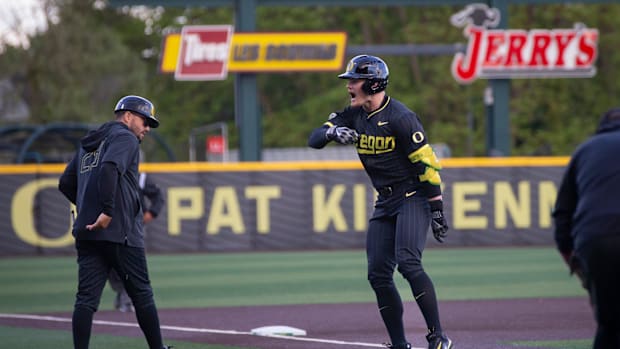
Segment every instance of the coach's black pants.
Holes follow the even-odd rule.
[[[588,289],[594,313],[597,323],[597,331],[594,342],[593,349],[599,349],[620,348],[620,236],[599,238],[589,243],[578,251],[586,272]]]
[[[76,240],[78,271],[78,289],[74,306],[73,325],[74,349],[84,349],[88,348],[92,324],[93,313],[97,311],[102,293],[111,269],[116,270],[122,280],[126,290],[133,302],[136,313],[136,317],[151,349],[159,349],[163,348],[158,316],[148,275],[147,265],[144,248],[131,247],[121,244],[103,241]]]

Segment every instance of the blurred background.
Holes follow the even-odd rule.
[[[96,125],[111,119],[114,103],[125,94],[139,94],[154,100],[161,125],[144,146],[147,161],[187,161],[190,157],[190,134],[211,124],[225,127],[230,155],[226,160],[235,160],[240,141],[238,119],[235,115],[235,73],[230,73],[223,81],[176,81],[173,74],[161,74],[159,68],[163,38],[187,25],[234,24],[236,19],[233,1],[171,1],[169,6],[121,5],[125,3],[162,3],[145,1],[59,0],[30,0],[15,2],[2,2],[0,9],[0,139],[1,163],[15,162],[26,140],[36,143],[21,156],[21,162],[55,162],[68,160],[59,144],[69,139],[69,146],[83,134],[83,125]],[[620,13],[620,5],[611,1],[558,4],[537,1],[508,3],[507,28],[535,29],[572,28],[578,22],[599,30],[599,49],[595,77],[574,79],[515,79],[510,81],[509,118],[510,154],[499,155],[569,155],[577,144],[594,131],[600,115],[611,106],[618,105],[620,54],[614,49],[620,45],[620,18],[609,14]],[[413,55],[380,55],[388,63],[391,73],[388,94],[402,101],[420,115],[432,143],[438,144],[440,156],[464,157],[493,155],[485,142],[489,128],[483,95],[490,82],[481,78],[468,85],[458,84],[449,71],[453,54]],[[256,32],[300,32],[341,31],[347,33],[347,46],[414,44],[467,45],[463,30],[450,24],[450,16],[463,9],[464,5],[410,6],[367,6],[351,1],[348,6],[295,6],[289,2],[272,1],[256,7]],[[294,150],[305,148],[308,132],[325,122],[328,114],[347,105],[348,97],[343,83],[335,72],[285,72],[256,74],[262,155],[261,160],[286,159],[281,152],[293,151],[291,158],[307,156]],[[35,147],[50,150],[50,143],[59,146],[57,154],[42,154]],[[46,132],[36,127],[58,123],[61,130]],[[32,132],[48,134],[33,142]],[[334,156],[355,159],[355,154],[348,149],[348,154]],[[280,157],[266,153],[279,151]]]

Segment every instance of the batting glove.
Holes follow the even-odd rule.
[[[333,140],[341,144],[353,144],[357,141],[359,136],[356,131],[347,127],[331,126],[326,132],[326,136],[328,140]]]
[[[438,242],[443,243],[443,242],[447,235],[447,232],[449,228],[447,222],[443,213],[443,205],[442,200],[434,200],[429,202],[431,209],[431,215],[432,219],[431,222],[431,226],[434,237]]]

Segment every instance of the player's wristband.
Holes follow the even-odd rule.
[[[439,200],[435,200],[429,201],[430,208],[431,212],[438,211],[443,211],[443,202],[440,198]]]

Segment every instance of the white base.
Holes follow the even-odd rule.
[[[276,326],[267,326],[251,329],[251,333],[255,335],[266,336],[276,335],[287,336],[306,336],[306,332],[305,330],[288,326],[282,326],[278,325]]]

